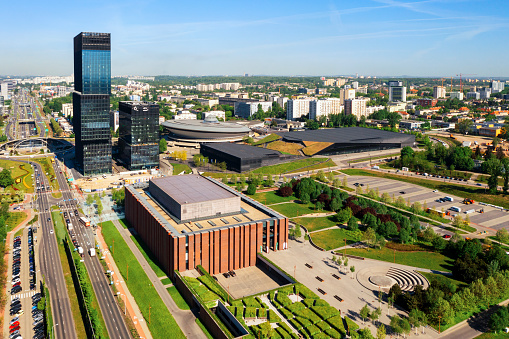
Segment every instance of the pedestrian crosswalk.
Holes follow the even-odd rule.
[[[21,293],[15,294],[17,295],[12,295],[10,296],[10,300],[14,300],[12,299],[19,297],[19,299],[21,299],[31,297],[37,293],[36,291],[28,291],[30,292]]]

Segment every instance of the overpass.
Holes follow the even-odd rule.
[[[40,147],[45,146],[49,148],[54,147],[54,148],[67,149],[74,147],[74,145],[65,139],[61,138],[37,137],[30,137],[32,138],[18,139],[12,140],[0,145],[0,150],[8,150],[9,148],[14,149],[21,148]]]

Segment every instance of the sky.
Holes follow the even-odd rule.
[[[384,0],[324,1],[281,0],[233,1],[225,0],[207,1],[129,0],[41,1],[26,0],[22,1],[5,1],[2,5],[2,24],[0,28],[0,75],[70,75],[73,71],[73,37],[83,31],[112,33],[112,75],[241,75],[245,73],[256,75],[349,75],[356,74],[368,76],[455,76],[460,73],[473,74],[477,77],[509,77],[509,0]]]

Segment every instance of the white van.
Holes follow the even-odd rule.
[[[457,212],[461,212],[461,208],[454,206],[453,206],[449,208],[451,210]]]

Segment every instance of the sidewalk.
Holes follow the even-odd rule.
[[[125,282],[123,279],[119,279],[120,275],[119,270],[113,258],[108,250],[103,250],[103,254],[105,258],[108,268],[114,272],[114,280],[117,290],[121,293],[117,298],[121,298],[122,293],[125,296],[123,300],[125,305],[125,309],[127,309],[127,315],[131,318],[140,337],[148,339],[153,339],[146,323],[135,301],[127,287]],[[101,249],[107,249],[108,247],[103,238],[100,232],[97,232],[97,238],[101,245]]]
[[[136,258],[142,267],[164,303],[187,338],[201,338],[205,339],[207,338],[196,322],[196,318],[192,311],[188,310],[183,310],[178,307],[160,280],[152,269],[143,255],[131,239],[129,230],[123,228],[120,224],[118,220],[114,220],[113,223]]]

